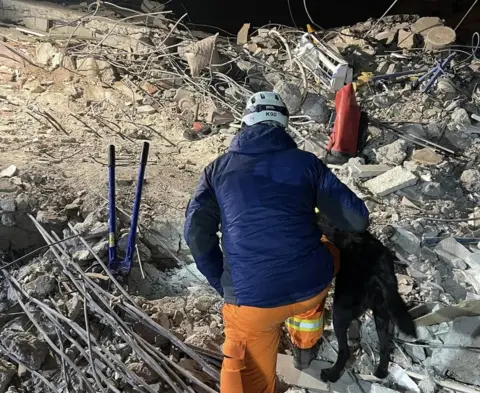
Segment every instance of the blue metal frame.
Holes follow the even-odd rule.
[[[424,75],[417,80],[416,86],[420,85],[425,80],[430,77],[426,85],[422,91],[426,93],[433,86],[435,82],[441,75],[445,74],[445,69],[447,66],[456,55],[456,53],[451,53],[443,62],[437,59],[436,66],[429,71]]]

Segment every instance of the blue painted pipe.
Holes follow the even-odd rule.
[[[445,74],[445,68],[455,56],[456,54],[457,53],[452,53],[454,54],[450,54],[442,63],[440,60],[437,62],[437,66],[433,68],[430,72],[423,77],[419,79],[420,84],[424,80],[425,80],[427,76],[433,73],[433,75],[423,90],[423,92],[427,92],[433,85],[438,78],[442,75]]]
[[[108,241],[109,239],[108,247],[109,269],[111,271],[115,271],[117,263],[116,236],[116,216],[115,193],[115,146],[110,144],[108,152],[108,189],[109,211],[109,234]]]
[[[124,275],[128,275],[131,270],[135,248],[137,227],[138,223],[141,199],[143,187],[146,166],[148,160],[149,146],[149,142],[144,142],[140,160],[140,165],[136,190],[134,205],[131,218],[131,223],[127,245],[126,254],[121,268]]]

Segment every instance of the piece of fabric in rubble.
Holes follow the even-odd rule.
[[[365,204],[332,173],[315,155],[298,149],[294,141],[283,128],[259,124],[244,129],[234,138],[228,152],[209,164],[202,173],[200,181],[187,207],[184,234],[198,268],[211,284],[224,298],[226,303],[259,307],[272,307],[295,303],[316,295],[329,284],[333,276],[333,266],[332,257],[320,240],[322,233],[316,222],[315,206],[338,228],[348,232],[363,232],[368,224],[368,212]],[[222,235],[222,252],[217,234],[220,224]]]
[[[349,84],[337,92],[335,101],[336,109],[336,113],[334,129],[331,134],[327,146],[327,152],[338,158],[343,158],[346,160],[353,157],[358,153],[359,129],[361,113],[355,97],[355,92],[352,84]]]

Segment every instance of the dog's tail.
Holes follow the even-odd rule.
[[[417,337],[416,327],[412,317],[409,312],[405,303],[399,294],[397,281],[393,271],[384,271],[384,277],[377,277],[384,299],[385,299],[390,317],[401,332],[412,337]]]
[[[397,291],[390,290],[384,295],[386,299],[390,316],[401,332],[412,337],[417,337],[416,327],[412,317],[409,312],[406,305],[401,297]]]

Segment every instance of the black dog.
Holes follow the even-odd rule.
[[[333,321],[334,329],[338,342],[338,357],[334,366],[321,372],[321,379],[325,382],[334,382],[339,379],[350,356],[347,339],[347,333],[350,323],[369,309],[373,312],[380,345],[380,361],[374,375],[379,378],[384,378],[388,375],[389,355],[389,324],[391,320],[404,333],[410,336],[416,337],[416,328],[412,318],[408,312],[407,307],[398,292],[398,285],[394,270],[395,255],[369,232],[354,235],[341,232],[334,232],[329,239],[340,249],[341,266],[336,278],[333,308]]]

